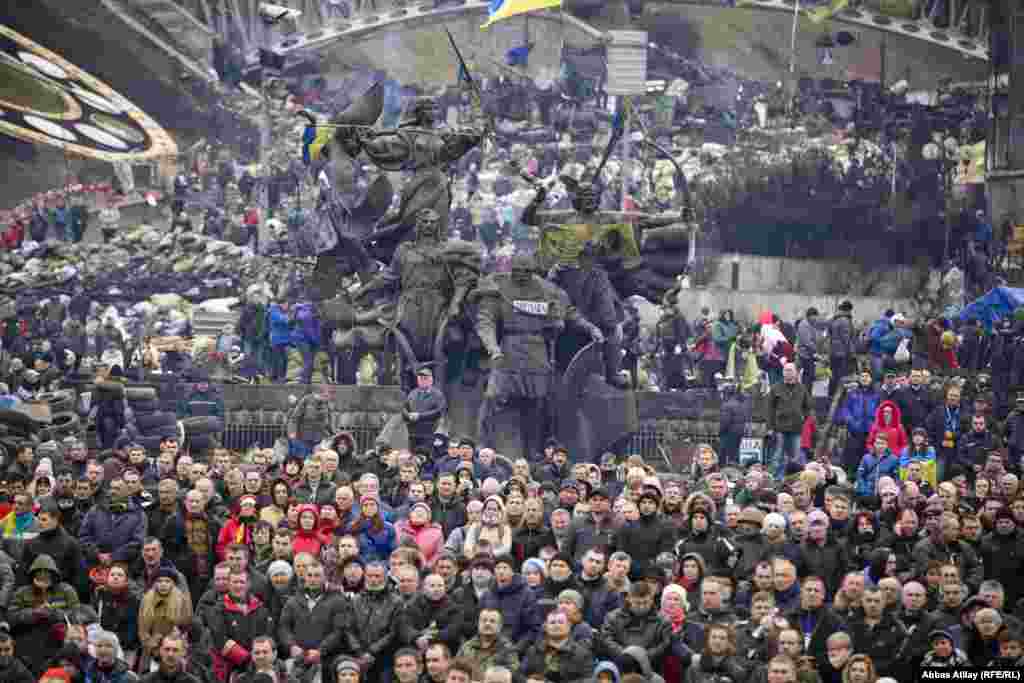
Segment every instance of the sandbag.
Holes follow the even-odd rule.
[[[136,415],[145,414],[151,414],[158,411],[159,403],[156,399],[129,399],[128,402],[129,406]]]
[[[132,386],[126,388],[124,394],[129,401],[136,400],[155,400],[157,397],[157,393],[155,388],[146,386]]]
[[[148,414],[135,414],[135,421],[140,431],[147,434],[152,433],[155,428],[169,425],[176,428],[177,417],[174,413],[168,412],[155,412]]]
[[[224,431],[224,424],[221,418],[213,416],[198,416],[183,419],[182,422],[185,431],[189,436],[201,434],[212,434]]]
[[[687,266],[687,262],[689,254],[685,251],[665,251],[657,253],[648,253],[643,255],[643,262],[646,267],[659,275],[674,277],[684,272]]]
[[[645,254],[664,250],[668,251],[689,250],[690,230],[681,224],[673,224],[668,226],[645,230],[643,234],[641,252]]]
[[[101,399],[118,398],[123,398],[125,395],[125,387],[122,383],[113,381],[96,381],[93,393],[93,400],[97,401]]]
[[[28,432],[30,433],[38,431],[43,425],[27,414],[18,410],[4,409],[0,411],[0,424],[8,424],[14,431]]]

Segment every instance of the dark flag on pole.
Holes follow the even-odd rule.
[[[527,66],[529,53],[535,44],[531,43],[526,45],[514,47],[507,50],[506,57],[506,61],[509,66]]]

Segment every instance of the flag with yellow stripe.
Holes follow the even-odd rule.
[[[559,8],[562,4],[561,0],[491,0],[489,6],[489,15],[486,23],[480,28],[488,28],[491,24],[504,19],[521,14],[544,9]]]
[[[826,0],[822,3],[821,0],[799,0],[801,7],[801,12],[810,19],[813,23],[822,23],[849,6],[851,0]],[[763,3],[753,0],[736,0],[735,6],[740,7],[746,7],[759,6]]]

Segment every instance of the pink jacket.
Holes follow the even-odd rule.
[[[399,542],[406,537],[412,538],[423,556],[425,564],[431,564],[444,545],[444,536],[442,527],[435,523],[429,523],[417,528],[412,526],[408,519],[404,519],[395,524],[399,537]]]

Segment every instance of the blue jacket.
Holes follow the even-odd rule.
[[[993,226],[986,220],[977,220],[974,233],[974,240],[982,244],[986,245],[993,240]]]
[[[290,320],[287,313],[277,304],[271,304],[268,309],[266,326],[269,331],[270,343],[275,346],[287,345],[291,340],[291,329]]]
[[[294,318],[297,323],[291,333],[291,341],[296,344],[307,344],[319,346],[321,339],[321,325],[315,308],[312,304],[304,303],[296,305],[293,311]]]
[[[131,564],[137,560],[140,554],[147,529],[147,518],[143,510],[133,502],[129,502],[125,512],[111,512],[109,503],[95,505],[85,516],[78,532],[83,551],[91,562],[95,562],[98,554],[111,554],[113,561]]]
[[[368,527],[360,531],[357,536],[360,550],[360,557],[364,562],[377,561],[388,561],[392,552],[397,548],[397,536],[395,528],[390,522],[384,522],[381,532],[374,532]]]
[[[860,496],[871,496],[875,494],[878,480],[883,476],[889,476],[899,482],[899,469],[900,459],[887,449],[886,454],[880,459],[875,455],[869,452],[864,455],[858,468],[855,487],[855,493]]]
[[[912,344],[913,338],[912,332],[909,329],[901,327],[896,327],[880,340],[879,347],[882,352],[888,355],[894,355],[903,339],[908,339]]]
[[[892,331],[893,326],[889,319],[883,317],[873,323],[869,329],[869,352],[874,355],[881,355],[883,352],[881,346],[881,341],[888,333]]]
[[[847,396],[839,411],[837,422],[846,426],[848,431],[857,434],[866,434],[870,432],[880,400],[880,395],[872,389],[859,388]]]

